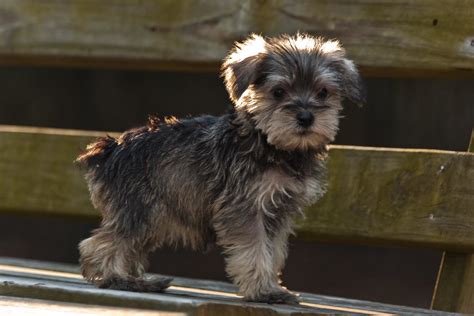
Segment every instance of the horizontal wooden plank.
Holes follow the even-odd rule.
[[[371,148],[335,147],[330,153],[329,164],[329,188],[322,200],[308,209],[306,219],[300,222],[299,236],[312,239],[316,237],[331,240],[339,240],[388,245],[407,245],[435,247],[447,250],[468,251],[474,250],[474,157],[471,153],[422,150],[382,149]]]
[[[88,315],[107,316],[185,316],[185,313],[175,312],[160,312],[157,315],[157,311],[127,308],[109,307],[105,307],[97,305],[66,303],[68,302],[57,302],[50,300],[45,300],[0,296],[0,314],[3,315],[13,316],[36,315],[57,315],[80,316]]]
[[[429,310],[332,297],[303,293],[299,293],[302,303],[297,308],[283,305],[272,305],[242,302],[241,297],[235,294],[236,290],[235,286],[222,282],[198,280],[183,278],[175,278],[170,288],[163,294],[130,293],[110,290],[96,289],[84,281],[78,272],[78,267],[72,270],[70,265],[53,264],[28,260],[0,258],[0,295],[17,297],[38,298],[59,301],[116,306],[125,306],[131,308],[140,308],[201,313],[207,315],[230,315],[229,312],[240,313],[245,312],[245,315],[275,315],[279,314],[290,315],[388,315],[394,314],[401,315],[456,315],[451,313],[446,313]],[[67,276],[57,276],[64,272]]]
[[[134,68],[208,69],[217,70],[221,60],[234,41],[242,38],[253,32],[271,35],[304,31],[332,38],[340,38],[352,57],[368,75],[388,76],[391,72],[404,74],[463,73],[472,75],[474,68],[474,8],[470,0],[384,0],[380,1],[284,0],[255,1],[251,0],[198,0],[129,1],[125,0],[95,1],[87,0],[3,0],[0,4],[0,63],[16,63],[103,66]]]
[[[328,240],[374,244],[423,246],[468,251],[474,250],[474,165],[474,154],[427,150],[413,150],[334,146],[330,150],[329,169],[329,190],[322,200],[307,210],[305,220],[299,221],[298,236],[307,239]],[[97,217],[99,213],[91,207],[85,181],[80,172],[73,164],[74,159],[82,149],[100,133],[63,131],[9,127],[0,127],[0,176],[8,181],[0,181],[0,211]]]
[[[19,276],[18,273],[0,272],[0,295],[17,297],[38,298],[38,299],[64,301],[83,304],[88,304],[149,309],[170,312],[183,312],[188,315],[238,315],[244,313],[248,315],[302,315],[332,315],[330,307],[326,308],[308,306],[295,307],[244,302],[234,294],[230,299],[228,294],[214,291],[212,295],[201,294],[189,287],[182,290],[178,287],[172,287],[165,293],[139,293],[110,290],[98,289],[91,285],[80,281],[76,282],[57,280],[41,276],[35,276],[30,273]],[[353,309],[345,311],[336,308],[338,314],[373,315],[369,312],[363,313]]]
[[[0,209],[13,212],[22,211],[33,213],[68,214],[78,216],[97,217],[98,213],[93,208],[90,202],[87,187],[81,173],[73,164],[75,157],[96,137],[89,133],[55,133],[51,130],[41,128],[42,133],[36,133],[37,129],[18,129],[14,128],[8,131],[0,127],[0,173],[2,180],[0,184]]]

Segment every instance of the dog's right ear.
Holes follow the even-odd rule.
[[[263,37],[255,34],[253,34],[247,39],[240,43],[236,43],[226,58],[225,58],[221,68],[221,75],[223,78],[227,90],[233,103],[236,104],[240,97],[253,81],[257,79],[258,66],[263,59],[266,53],[266,42]]]

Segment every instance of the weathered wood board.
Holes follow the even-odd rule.
[[[88,315],[89,316],[95,315],[106,316],[185,316],[185,313],[175,312],[159,312],[151,310],[136,309],[94,305],[62,302],[57,302],[50,300],[44,300],[14,297],[0,296],[0,315],[16,316],[31,315],[57,315],[80,316]]]
[[[306,219],[300,222],[299,236],[312,238],[316,235],[320,238],[327,236],[328,240],[358,241],[403,246],[416,245],[463,251],[473,250],[474,232],[474,157],[471,153],[422,150],[411,150],[334,146],[330,152],[329,163],[329,180],[328,191],[319,202],[307,209]]]
[[[13,212],[22,211],[33,213],[67,214],[81,216],[99,216],[90,203],[88,191],[80,171],[73,164],[75,157],[99,134],[89,133],[76,133],[69,131],[61,131],[57,134],[55,130],[43,129],[14,128],[9,132],[4,132],[6,129],[0,128],[0,164],[0,195],[2,200],[0,209]]]
[[[58,65],[108,66],[126,68],[160,68],[197,70],[208,69],[217,70],[221,60],[234,41],[242,38],[253,32],[271,35],[301,31],[341,39],[350,55],[362,68],[366,74],[386,76],[398,72],[418,75],[451,72],[473,74],[474,66],[474,9],[470,0],[384,0],[380,1],[284,0],[230,0],[226,1],[212,0],[155,0],[134,1],[120,0],[102,1],[80,0],[2,0],[0,4],[0,62]]]
[[[330,150],[329,167],[329,189],[323,199],[306,211],[306,219],[299,221],[298,234],[299,238],[374,244],[426,246],[461,251],[472,251],[474,247],[474,184],[474,155],[468,153],[422,150],[413,150],[334,146]],[[88,192],[80,170],[72,164],[76,156],[97,136],[106,133],[45,129],[37,129],[2,126],[0,132],[0,211],[7,212],[80,216],[97,218],[99,214],[91,205]]]
[[[469,254],[448,252],[444,252],[442,259],[436,287],[435,287],[432,304],[432,309],[457,312],[468,314],[474,314],[474,254]]]
[[[444,252],[441,261],[436,285],[433,293],[433,297],[431,307],[435,309],[465,313],[474,314],[474,252],[466,253]],[[474,129],[472,130],[470,145],[468,151],[474,153]]]
[[[332,297],[301,293],[300,297],[302,302],[299,306],[273,305],[245,302],[237,295],[235,286],[229,283],[181,278],[175,278],[171,286],[165,293],[159,294],[122,292],[111,290],[97,289],[84,281],[78,272],[77,267],[69,265],[53,264],[28,260],[0,258],[0,295],[11,297],[47,300],[72,303],[134,308],[172,312],[183,312],[187,314],[202,315],[268,315],[406,315],[456,315],[451,313],[446,313],[429,310]]]

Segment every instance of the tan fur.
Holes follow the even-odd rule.
[[[269,211],[270,207],[278,207],[277,201],[275,200],[278,193],[283,193],[286,197],[291,197],[291,194],[296,194],[300,189],[295,181],[293,181],[286,175],[278,170],[269,170],[264,173],[259,181],[257,181],[251,189],[249,195],[253,193],[256,197],[255,200],[256,208],[263,210],[266,216],[274,217],[276,215]]]
[[[139,277],[143,276],[145,270],[146,260],[142,252],[143,244],[134,245],[128,240],[121,240],[114,234],[109,232],[105,229],[101,229],[95,231],[94,236],[84,240],[80,243],[79,248],[81,256],[81,267],[83,276],[89,281],[99,284],[101,280],[113,277],[119,277],[123,278],[132,277]]]
[[[288,239],[290,234],[294,234],[293,227],[293,222],[294,221],[290,220],[285,223],[286,224],[276,235],[272,240],[273,246],[273,269],[275,274],[279,275],[282,271],[284,267],[286,259],[288,255]]]
[[[256,219],[247,229],[247,231],[240,239],[233,242],[227,238],[221,240],[226,240],[225,244],[221,245],[225,247],[225,252],[227,255],[227,265],[226,270],[229,275],[239,287],[241,294],[250,299],[256,299],[258,295],[280,291],[278,276],[274,273],[273,254],[273,245],[271,241],[265,233],[262,214],[257,214]],[[225,234],[225,231],[218,231],[218,237],[221,233]]]

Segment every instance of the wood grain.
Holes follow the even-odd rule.
[[[306,210],[306,220],[299,221],[297,237],[307,239],[352,242],[371,244],[425,246],[448,250],[469,251],[474,250],[474,186],[474,155],[466,153],[424,150],[413,150],[334,146],[330,150],[328,192],[320,202]],[[100,216],[90,203],[87,188],[80,171],[72,164],[75,158],[95,136],[106,133],[97,133],[48,129],[33,129],[3,126],[0,130],[0,192],[0,211],[6,212],[95,217]]]
[[[197,315],[250,315],[347,315],[454,315],[449,313],[434,312],[430,310],[325,296],[304,293],[300,293],[302,304],[297,307],[278,305],[259,304],[243,302],[239,296],[235,295],[236,287],[228,283],[184,278],[175,278],[170,289],[164,294],[157,294],[135,293],[97,289],[85,282],[78,273],[78,268],[71,269],[70,265],[53,264],[28,260],[0,258],[0,295],[19,297],[47,299],[57,301],[64,301],[85,304],[94,304],[163,310],[168,311],[180,311],[193,312]],[[57,277],[57,273],[69,273],[71,277]]]
[[[97,217],[98,213],[93,208],[90,202],[87,187],[79,169],[74,167],[73,162],[78,153],[95,138],[90,133],[74,134],[64,132],[56,134],[47,129],[40,129],[42,133],[34,132],[40,130],[22,129],[12,129],[7,133],[0,128],[0,173],[1,177],[0,186],[0,209],[7,211],[18,212],[25,211],[29,213],[44,214],[68,214],[78,216]],[[14,132],[21,130],[25,132]]]
[[[79,316],[90,315],[113,316],[186,316],[186,313],[172,312],[160,312],[159,314],[155,311],[138,309],[111,307],[106,307],[97,305],[83,304],[76,304],[64,302],[57,302],[50,300],[44,300],[25,298],[18,298],[14,297],[0,296],[0,314],[12,316],[29,315],[58,315]]]
[[[328,191],[321,201],[306,210],[306,219],[299,222],[298,236],[302,238],[335,240],[387,245],[433,247],[449,250],[469,251],[474,249],[474,167],[474,155],[466,153],[423,150],[410,150],[335,146],[330,152],[329,164],[329,180]]]
[[[474,68],[474,9],[470,0],[384,0],[380,1],[284,0],[230,0],[226,1],[210,0],[166,0],[158,1],[150,0],[136,1],[120,0],[102,1],[80,0],[3,0],[0,4],[0,62],[56,65],[160,69],[217,70],[221,60],[234,41],[241,39],[253,32],[272,35],[302,31],[342,40],[350,55],[362,68],[367,75],[384,76],[396,73],[422,75],[432,75],[436,73],[452,73],[472,75]]]
[[[431,308],[440,310],[464,313],[467,314],[474,314],[474,253],[467,253],[444,252],[442,257],[436,285],[434,290]],[[471,140],[469,148],[469,152],[474,152],[474,128],[471,136]]]
[[[469,314],[474,314],[474,254],[469,254],[448,252],[444,252],[442,258],[436,287],[434,292],[433,299],[431,306],[432,309]]]

